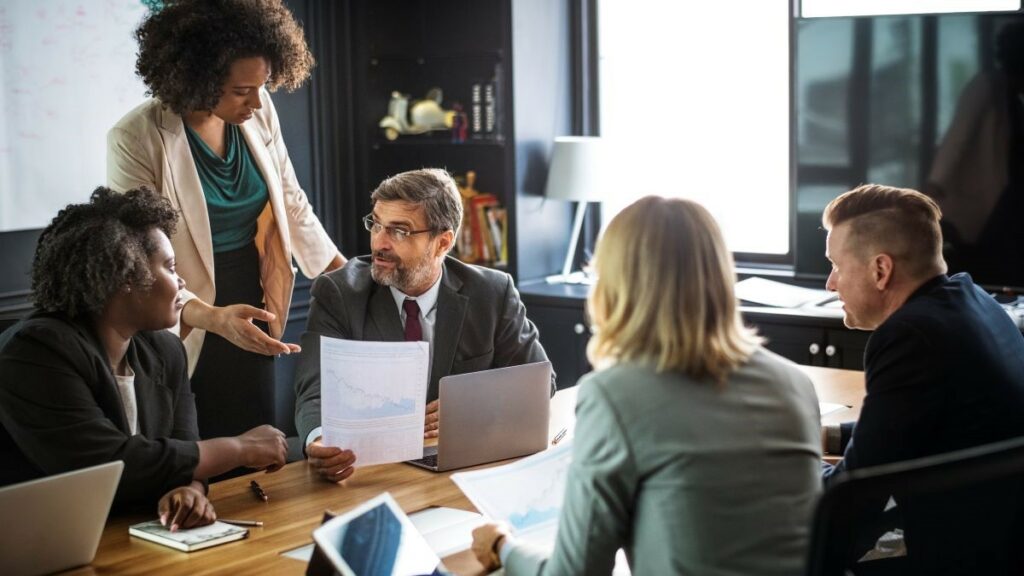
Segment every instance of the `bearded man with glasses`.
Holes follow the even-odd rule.
[[[321,276],[314,282],[307,329],[302,338],[303,350],[296,373],[296,427],[306,443],[307,459],[324,479],[338,482],[352,475],[356,454],[342,447],[322,446],[320,420],[320,336],[369,341],[423,340],[430,344],[431,358],[424,437],[437,437],[439,426],[438,382],[444,376],[548,360],[533,323],[528,319],[510,274],[464,263],[447,255],[454,246],[462,220],[462,201],[453,179],[444,169],[425,169],[402,173],[384,180],[372,194],[373,211],[362,220],[371,237],[371,254],[350,260],[344,268]],[[552,393],[556,390],[552,374]]]

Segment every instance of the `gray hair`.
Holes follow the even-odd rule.
[[[383,180],[372,194],[371,198],[375,206],[378,201],[403,201],[421,205],[424,210],[427,226],[435,231],[433,235],[451,229],[457,238],[462,221],[463,207],[461,196],[454,180],[445,169],[421,169],[401,173]]]

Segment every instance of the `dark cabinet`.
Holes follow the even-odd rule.
[[[550,285],[536,282],[520,286],[522,299],[527,310],[527,316],[537,327],[541,341],[557,375],[557,385],[559,389],[567,388],[575,385],[581,376],[592,370],[586,356],[586,347],[591,334],[584,310],[585,288],[575,286]]]
[[[830,317],[819,317],[803,315],[788,315],[778,310],[771,311],[751,309],[745,309],[743,313],[746,323],[756,328],[765,339],[765,347],[775,353],[803,365],[862,370],[864,352],[870,332],[851,330],[843,326],[841,319]]]
[[[557,375],[557,384],[559,389],[570,387],[576,384],[579,378],[591,369],[586,356],[586,347],[590,337],[590,332],[581,309],[543,305],[527,305],[529,316],[538,329],[541,341]]]
[[[847,329],[835,312],[811,313],[806,311],[775,308],[742,307],[741,312],[746,324],[754,327],[765,339],[766,348],[801,365],[863,370],[863,357],[870,332]],[[529,317],[538,328],[541,341],[558,375],[559,389],[575,385],[578,379],[592,369],[586,357],[586,347],[591,334],[584,310],[587,286],[552,285],[535,281],[522,284],[520,290]]]

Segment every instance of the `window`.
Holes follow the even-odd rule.
[[[598,44],[601,135],[615,145],[622,170],[628,171],[630,185],[621,198],[603,204],[602,213],[605,223],[621,209],[643,195],[653,194],[691,198],[705,205],[717,219],[732,252],[784,255],[790,252],[790,183],[789,8],[786,3],[751,0],[688,3],[659,0],[598,0]]]
[[[1020,9],[1020,0],[800,0],[800,15],[805,18],[844,16],[883,15],[941,13],[1007,11]]]

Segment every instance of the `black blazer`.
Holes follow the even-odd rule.
[[[836,467],[825,472],[826,481],[838,472],[943,453],[1024,435],[1024,337],[1003,309],[964,273],[950,277],[940,276],[925,283],[870,336],[865,353],[866,394],[861,412],[842,460]],[[971,573],[960,570],[970,559],[957,557],[958,551],[971,551],[972,541],[983,549],[988,532],[998,527],[979,525],[977,515],[998,506],[1014,506],[1020,482],[936,499],[899,499],[909,554],[933,563],[927,568],[915,563],[916,568],[931,573]]]
[[[548,360],[539,340],[537,328],[526,316],[526,311],[510,276],[505,273],[463,263],[453,258],[446,258],[438,296],[431,368],[427,397],[428,402],[438,398],[438,381],[444,376]],[[369,256],[351,259],[342,269],[321,276],[313,284],[307,329],[301,340],[303,350],[296,370],[296,426],[303,442],[312,430],[320,425],[320,336],[366,341],[404,341],[404,330],[400,316],[389,288],[378,284],[371,278]],[[555,388],[554,372],[552,378],[552,394]]]
[[[188,379],[184,350],[178,337],[168,331],[138,332],[129,345],[128,361],[134,371],[139,433],[131,436],[119,395],[105,352],[88,321],[72,321],[63,315],[37,312],[0,335],[0,463],[0,486],[116,460],[124,460],[125,468],[114,500],[119,504],[152,503],[169,490],[190,483],[199,459],[195,404]]]

